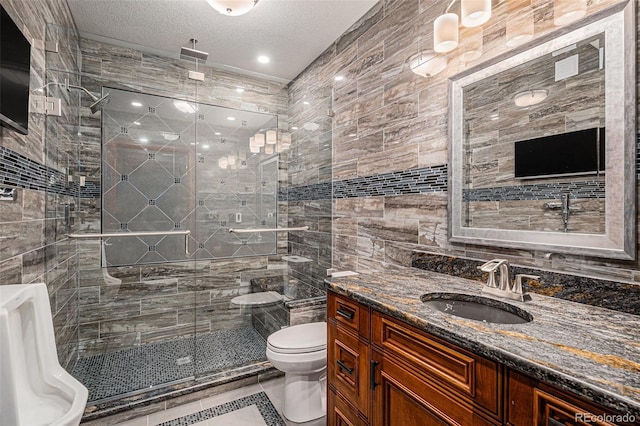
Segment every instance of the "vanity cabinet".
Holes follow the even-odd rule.
[[[328,395],[327,422],[329,426],[348,425],[395,426],[454,425],[473,426],[490,425],[531,426],[549,426],[593,424],[606,425],[611,423],[592,423],[576,421],[576,415],[599,415],[610,413],[594,404],[562,391],[431,335],[408,324],[369,308],[349,298],[328,291]]]

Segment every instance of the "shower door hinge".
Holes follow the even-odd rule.
[[[56,116],[60,117],[62,115],[61,110],[61,99],[52,97],[46,97],[45,106],[45,115],[52,116]]]

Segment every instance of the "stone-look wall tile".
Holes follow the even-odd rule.
[[[395,220],[391,221],[384,219],[365,218],[358,221],[358,236],[367,237],[375,239],[388,240],[397,242],[418,243],[418,232],[419,224],[418,220]]]
[[[2,285],[9,284],[22,284],[22,260],[20,256],[16,256],[16,257],[0,262],[0,277],[2,277]]]
[[[384,197],[369,197],[365,198],[344,198],[335,200],[335,217],[347,217],[351,216],[360,217],[382,217],[384,212]]]
[[[419,50],[430,48],[433,38],[433,20],[443,12],[449,4],[447,0],[398,2],[390,1],[382,2],[383,18],[370,25],[365,33],[341,39],[341,50],[357,45],[358,56],[346,70],[345,79],[335,86],[336,99],[333,135],[334,149],[333,167],[334,191],[344,180],[370,177],[393,170],[406,170],[417,167],[446,166],[448,141],[448,77],[505,52],[505,21],[508,2],[495,2],[492,19],[485,27],[483,56],[479,60],[469,64],[462,63],[455,53],[448,55],[449,65],[445,71],[433,78],[419,78],[410,71],[407,64],[409,57]],[[585,265],[589,266],[589,273],[596,276],[613,276],[621,274],[630,279],[638,268],[638,262],[603,261],[589,258],[571,257],[564,263],[543,259],[544,253],[517,250],[450,244],[447,240],[447,192],[423,194],[400,194],[386,195],[382,215],[378,211],[372,219],[369,213],[356,210],[357,201],[334,200],[336,208],[333,223],[333,266],[340,269],[354,269],[384,271],[390,264],[407,266],[407,258],[399,248],[395,254],[389,254],[396,241],[407,241],[406,246],[431,250],[444,254],[482,258],[505,257],[518,264],[537,265],[553,269],[569,269],[576,273]],[[298,77],[291,86],[311,86],[325,84],[323,70],[331,68],[335,52],[328,51]],[[553,30],[553,2],[549,0],[522,0],[530,3],[534,10],[535,30],[537,37]],[[385,261],[381,262],[358,256],[356,238],[374,238],[384,241]],[[498,161],[481,163],[478,167],[494,167],[498,175],[506,181],[506,170],[513,166],[510,160],[504,160],[505,152],[501,146],[493,156]],[[510,122],[509,126],[527,130],[532,118],[541,129],[550,126],[558,119],[548,116],[551,110],[540,116]],[[383,131],[383,148],[370,153],[357,142],[365,136],[375,135]],[[565,115],[568,128],[591,122],[590,113],[567,111]],[[392,226],[399,221],[416,221],[416,238],[410,238]],[[589,14],[610,6],[618,0],[602,0],[588,3]],[[494,130],[493,139],[514,137],[507,131],[498,132]],[[368,200],[369,190],[347,194]],[[365,225],[369,220],[385,232],[374,232]],[[417,103],[403,108],[397,105],[406,100]],[[367,67],[358,74],[357,68],[359,63],[367,63]],[[485,120],[478,123],[491,130],[493,125]],[[482,112],[485,116],[492,106],[488,104]],[[408,155],[393,158],[403,150]],[[381,55],[377,53],[380,45],[384,47]],[[368,63],[364,56],[368,54],[372,60]],[[488,143],[486,138],[477,143]],[[363,21],[354,26],[364,26]]]

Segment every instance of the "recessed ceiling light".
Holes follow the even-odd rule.
[[[245,89],[241,87],[237,87],[236,90],[236,92],[241,93],[242,93],[246,90]]]
[[[258,62],[263,63],[261,64],[266,64],[270,62],[270,58],[264,55],[262,55],[257,58]]]
[[[293,126],[292,129],[293,130],[297,130],[300,129],[296,126]]]
[[[344,80],[344,77],[342,76],[337,76],[333,79],[336,81],[340,81]]]
[[[202,148],[205,149],[209,149],[210,146],[208,145],[203,145]]]
[[[142,124],[136,121],[132,123],[135,125],[140,125]]]
[[[133,106],[138,107],[142,107],[143,105],[142,103],[135,101],[130,104]]]
[[[309,102],[308,101],[304,101],[303,104],[305,105],[309,105]]]
[[[215,132],[214,134],[218,136],[222,135],[221,134],[220,132]]]
[[[231,116],[227,117],[227,120],[232,121],[236,120],[235,119],[235,117]]]
[[[149,140],[149,139],[145,137],[141,137],[140,139],[139,137],[139,142],[143,143],[147,143]]]

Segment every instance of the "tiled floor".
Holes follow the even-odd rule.
[[[253,327],[220,331],[198,335],[195,341],[193,337],[186,337],[122,350],[80,359],[74,368],[72,374],[89,389],[89,401],[96,401],[197,375],[214,372],[266,360],[266,342]]]
[[[263,382],[254,384],[198,401],[190,403],[146,416],[118,424],[120,426],[140,426],[173,425],[212,426],[263,426],[277,423],[265,421],[266,416],[258,408],[254,401],[246,398],[264,392],[282,419],[282,405],[284,394],[284,376]],[[192,423],[188,420],[195,417],[189,416],[214,407],[219,413],[224,413],[200,422]],[[326,418],[322,418],[315,421],[304,423],[295,423],[284,420],[284,424],[288,426],[326,426]],[[237,406],[230,408],[233,403]]]

